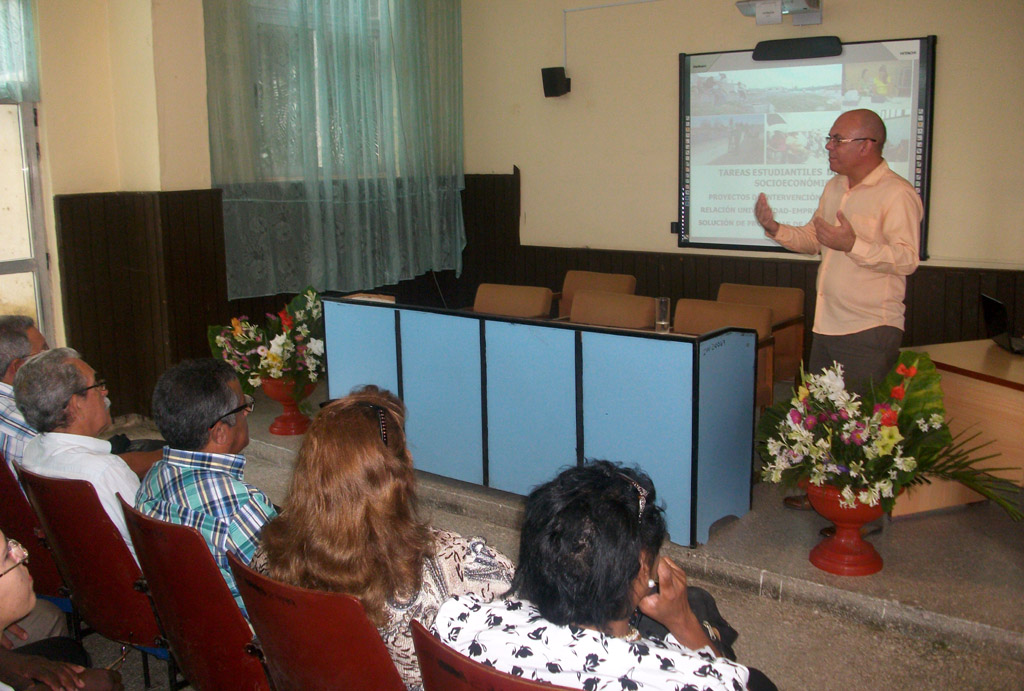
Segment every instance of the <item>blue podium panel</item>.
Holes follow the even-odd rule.
[[[576,463],[575,331],[512,322],[486,321],[486,360],[489,486],[525,496],[536,485],[551,479],[559,468]]]
[[[639,466],[651,477],[657,490],[658,501],[665,506],[668,527],[674,541],[682,545],[690,542],[691,490],[691,470],[693,439],[693,344],[675,339],[658,339],[592,332],[582,332],[584,454],[587,459],[605,459]]]
[[[345,396],[355,387],[372,384],[389,390],[398,395],[398,380],[396,356],[395,311],[389,307],[329,301],[323,302],[326,334],[329,396],[334,399]]]
[[[696,524],[697,542],[707,543],[710,526],[717,520],[728,515],[742,516],[750,510],[750,480],[752,471],[754,410],[756,369],[756,333],[731,331],[698,343],[699,355],[699,435],[697,484],[699,497]]]
[[[406,432],[416,468],[441,475],[479,484],[483,484],[482,397],[479,319],[451,314],[424,312],[400,309],[403,395],[408,411]]]

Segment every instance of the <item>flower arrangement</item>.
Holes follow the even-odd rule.
[[[817,486],[830,485],[841,491],[841,504],[851,509],[857,502],[891,511],[897,495],[904,488],[939,478],[956,481],[994,501],[1016,521],[1023,515],[1015,499],[1019,490],[1012,482],[991,474],[992,469],[981,470],[974,465],[995,455],[973,457],[986,443],[971,446],[978,434],[964,438],[952,436],[945,419],[939,374],[927,354],[904,351],[886,379],[866,399],[846,390],[842,366],[837,363],[818,374],[801,373],[801,383],[790,402],[782,402],[764,412],[758,426],[757,442],[764,464],[761,475],[768,482],[794,484],[801,479]]]
[[[208,326],[208,338],[213,355],[226,361],[238,374],[243,389],[247,394],[259,387],[263,378],[295,380],[297,396],[309,385],[319,381],[325,370],[324,329],[322,304],[318,293],[311,287],[307,287],[276,314],[268,313],[265,326],[259,326],[244,316],[233,318],[228,326]]]

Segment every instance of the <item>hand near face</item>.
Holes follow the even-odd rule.
[[[842,212],[837,211],[837,225],[830,225],[820,218],[816,216],[813,220],[818,241],[822,245],[839,251],[848,252],[853,248],[856,239],[856,235],[850,223]]]
[[[693,650],[708,646],[715,648],[689,606],[687,595],[687,580],[685,572],[668,557],[662,557],[657,566],[659,584],[659,592],[644,597],[639,604],[640,611],[665,626],[681,644]]]

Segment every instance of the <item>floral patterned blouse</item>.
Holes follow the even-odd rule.
[[[587,691],[665,690],[670,691],[740,691],[746,688],[749,672],[744,666],[715,656],[709,647],[694,651],[683,646],[670,634],[663,640],[653,638],[630,641],[605,635],[597,631],[573,626],[557,626],[544,619],[533,604],[524,600],[508,599],[487,603],[472,596],[455,596],[439,609],[432,629],[449,646],[473,659],[516,676]]]
[[[421,590],[406,601],[389,601],[386,608],[390,623],[378,630],[404,682],[411,691],[421,691],[422,683],[412,640],[410,624],[414,618],[429,628],[441,604],[453,596],[472,595],[482,602],[489,602],[509,590],[515,566],[507,557],[491,547],[480,537],[465,538],[454,532],[432,529],[435,542],[435,554],[423,563]],[[260,548],[250,566],[260,572],[266,572],[266,554]]]

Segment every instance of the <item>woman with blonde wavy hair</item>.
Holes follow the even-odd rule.
[[[419,690],[421,683],[409,626],[413,618],[429,627],[440,605],[452,595],[473,594],[488,601],[509,589],[513,568],[509,559],[477,538],[466,539],[456,533],[435,529],[418,516],[415,475],[404,432],[405,408],[401,401],[388,392],[369,385],[325,406],[312,423],[299,451],[288,500],[278,517],[264,527],[253,567],[280,581],[307,588],[346,593],[358,597],[379,631],[407,687]]]

